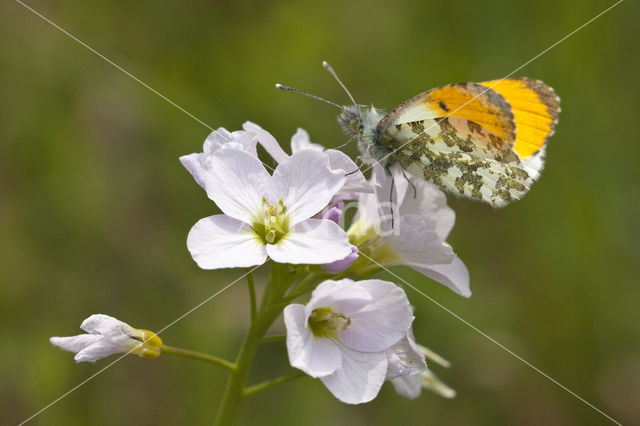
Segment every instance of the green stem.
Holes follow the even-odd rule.
[[[281,384],[303,377],[306,373],[299,371],[292,374],[263,382],[249,387],[244,390],[244,396],[246,397],[251,396],[275,386]]]
[[[245,397],[244,387],[245,388],[252,361],[264,335],[282,311],[283,296],[293,277],[287,273],[287,266],[273,263],[272,277],[265,290],[260,308],[254,320],[247,331],[236,358],[234,371],[230,374],[214,424],[219,425],[230,425],[234,420]]]
[[[250,327],[246,334],[239,351],[236,360],[236,370],[230,374],[223,396],[220,408],[217,413],[214,425],[228,425],[232,424],[244,399],[244,395],[243,390],[246,383],[249,372],[249,368],[258,347],[259,332],[258,325],[260,322],[260,316]]]
[[[265,336],[260,339],[260,344],[285,341],[286,339],[286,335],[271,335],[269,336]]]
[[[307,287],[309,282],[313,281],[317,273],[315,272],[311,272],[310,274],[302,279],[297,283],[294,284],[289,290],[289,294],[290,294],[295,291],[301,289],[301,288],[305,288]]]
[[[165,354],[184,357],[193,359],[205,362],[219,366],[224,368],[232,372],[235,371],[235,365],[228,361],[218,357],[211,355],[186,349],[179,348],[166,345],[162,345],[161,352]]]
[[[344,271],[332,277],[326,274],[322,274],[312,273],[309,277],[305,277],[302,281],[295,286],[293,290],[298,290],[296,291],[290,291],[284,300],[285,303],[287,304],[304,295],[310,292],[316,288],[320,283],[328,279],[339,280],[343,278],[348,275],[346,271]]]
[[[247,279],[249,291],[250,298],[251,320],[252,324],[254,322],[257,314],[256,299],[255,286],[253,276],[250,271],[247,275]]]

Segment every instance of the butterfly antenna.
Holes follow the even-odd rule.
[[[344,90],[347,94],[355,106],[357,104],[354,98],[344,84],[337,75],[333,68],[331,66],[327,61],[323,61],[322,64],[325,69],[330,72],[330,73]]]
[[[283,85],[278,83],[274,86],[279,90],[286,91],[297,93],[305,96],[310,97],[323,102],[330,104],[339,108],[340,109],[344,109],[344,107],[338,104],[328,100],[315,95],[310,94],[294,88],[286,86]]]

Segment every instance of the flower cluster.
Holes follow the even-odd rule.
[[[218,132],[226,138],[218,137],[213,145],[208,138],[201,154],[192,154],[180,159],[196,179],[200,179],[208,195],[227,216],[212,216],[197,223],[189,234],[188,247],[197,263],[204,268],[247,266],[265,262],[267,254],[276,262],[294,264],[322,264],[329,274],[343,273],[366,277],[391,266],[406,265],[443,284],[462,296],[470,297],[468,270],[445,241],[455,222],[455,213],[447,206],[444,194],[434,186],[424,181],[411,181],[403,175],[392,178],[381,166],[375,166],[368,182],[353,160],[342,152],[312,143],[306,130],[298,129],[291,139],[291,155],[287,154],[272,135],[254,123],[247,122],[243,131],[230,133],[221,128]],[[429,387],[428,377],[436,377],[427,369],[424,355],[416,346],[411,329],[413,314],[404,291],[394,284],[378,280],[355,281],[345,279],[338,281],[325,281],[316,287],[307,305],[291,304],[284,311],[288,351],[291,365],[322,381],[337,398],[346,403],[363,403],[374,398],[385,380],[391,380],[400,394],[414,398],[422,386]],[[311,229],[314,222],[323,224],[321,231],[305,234],[289,232],[287,227],[276,228],[274,240],[266,239],[261,223],[254,211],[264,212],[269,205],[271,219],[287,224],[286,213],[292,209],[304,210],[305,215],[294,215]],[[278,164],[271,177],[256,155],[255,144],[260,144]],[[357,207],[355,217],[348,227],[343,220],[346,201]],[[234,234],[227,237],[215,222],[231,223],[234,219],[244,222],[240,225],[235,223]],[[275,219],[272,212],[283,212]],[[305,237],[307,244],[296,243]]]
[[[254,123],[247,122],[240,131],[215,130],[205,140],[202,152],[183,156],[179,160],[221,212],[198,220],[187,235],[187,247],[196,264],[203,269],[253,267],[271,260],[272,278],[265,288],[262,305],[257,310],[252,278],[252,321],[249,336],[256,341],[243,345],[238,360],[251,359],[252,354],[241,352],[255,347],[278,316],[283,314],[286,331],[286,343],[290,364],[307,375],[319,379],[336,398],[350,404],[365,403],[376,397],[385,381],[390,381],[400,395],[415,399],[424,387],[448,398],[456,393],[440,381],[427,367],[426,358],[446,366],[441,358],[416,343],[412,327],[414,311],[404,290],[392,282],[369,278],[374,274],[392,267],[405,265],[443,284],[464,297],[470,297],[468,270],[446,241],[456,218],[441,191],[429,183],[411,179],[375,165],[368,180],[352,159],[343,152],[312,143],[307,132],[299,128],[291,139],[291,155],[285,152],[272,135]],[[266,386],[243,389],[232,380],[246,380],[248,366],[166,346],[152,332],[136,329],[107,315],[91,315],[80,327],[89,333],[72,337],[52,337],[50,343],[75,353],[77,361],[92,361],[117,353],[133,353],[145,358],[155,358],[162,352],[205,360],[228,368],[232,376],[228,392],[242,392],[236,395],[239,400]],[[272,157],[265,165],[258,154],[258,144]],[[225,395],[223,405],[233,406],[233,396]]]

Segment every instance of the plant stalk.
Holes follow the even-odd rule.
[[[193,359],[205,362],[219,366],[233,372],[235,369],[235,365],[228,361],[218,357],[211,355],[199,352],[181,348],[174,347],[166,345],[162,345],[161,350],[162,353],[165,354],[184,357]]]
[[[254,323],[257,313],[256,300],[255,285],[252,273],[250,271],[247,275],[248,289],[249,287],[250,302],[251,322]]]
[[[277,385],[285,383],[305,376],[305,373],[301,371],[298,371],[289,375],[280,377],[257,384],[245,389],[244,394],[245,397],[254,395],[258,393],[266,390]]]
[[[214,422],[215,425],[228,425],[232,424],[237,415],[245,397],[245,388],[253,359],[256,352],[269,328],[282,312],[284,295],[295,276],[288,273],[287,266],[273,263],[272,276],[265,289],[260,308],[250,326],[241,345],[235,361],[235,369],[230,374],[223,394],[222,401]]]

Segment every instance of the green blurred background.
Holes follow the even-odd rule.
[[[199,218],[215,213],[215,207],[178,162],[179,155],[199,151],[209,130],[13,1],[0,4],[0,298],[0,412],[4,425],[20,422],[109,363],[75,364],[71,355],[49,345],[48,336],[78,334],[81,321],[92,313],[108,313],[137,327],[159,330],[232,280],[242,272],[198,270],[184,246],[188,230]],[[639,284],[640,188],[638,125],[639,104],[638,2],[626,1],[517,73],[546,81],[561,95],[563,110],[556,135],[550,141],[545,172],[525,199],[501,211],[456,198],[450,201],[458,216],[450,241],[471,271],[473,298],[466,300],[412,271],[400,268],[396,271],[428,294],[624,424],[640,424],[640,288]],[[335,147],[346,140],[335,123],[335,108],[273,89],[279,81],[346,104],[346,96],[319,63],[329,60],[359,101],[388,109],[421,91],[450,82],[487,80],[504,76],[612,4],[608,1],[537,0],[439,1],[284,1],[276,2],[134,1],[30,1],[33,7],[214,128],[238,129],[246,119],[259,123],[286,145],[297,126],[306,128],[316,142]],[[306,378],[257,396],[246,403],[238,424],[398,424],[525,425],[608,424],[605,418],[412,290],[406,289],[416,309],[416,338],[453,362],[451,370],[433,369],[459,393],[452,401],[425,392],[416,402],[400,398],[387,384],[374,402],[359,406],[341,405],[318,381]],[[97,425],[210,424],[227,375],[213,366],[165,356],[151,362],[128,356],[35,418],[33,424]],[[241,282],[168,329],[162,336],[166,343],[233,357],[248,321],[246,285]],[[251,381],[272,377],[289,369],[283,344],[270,344],[261,349]]]

